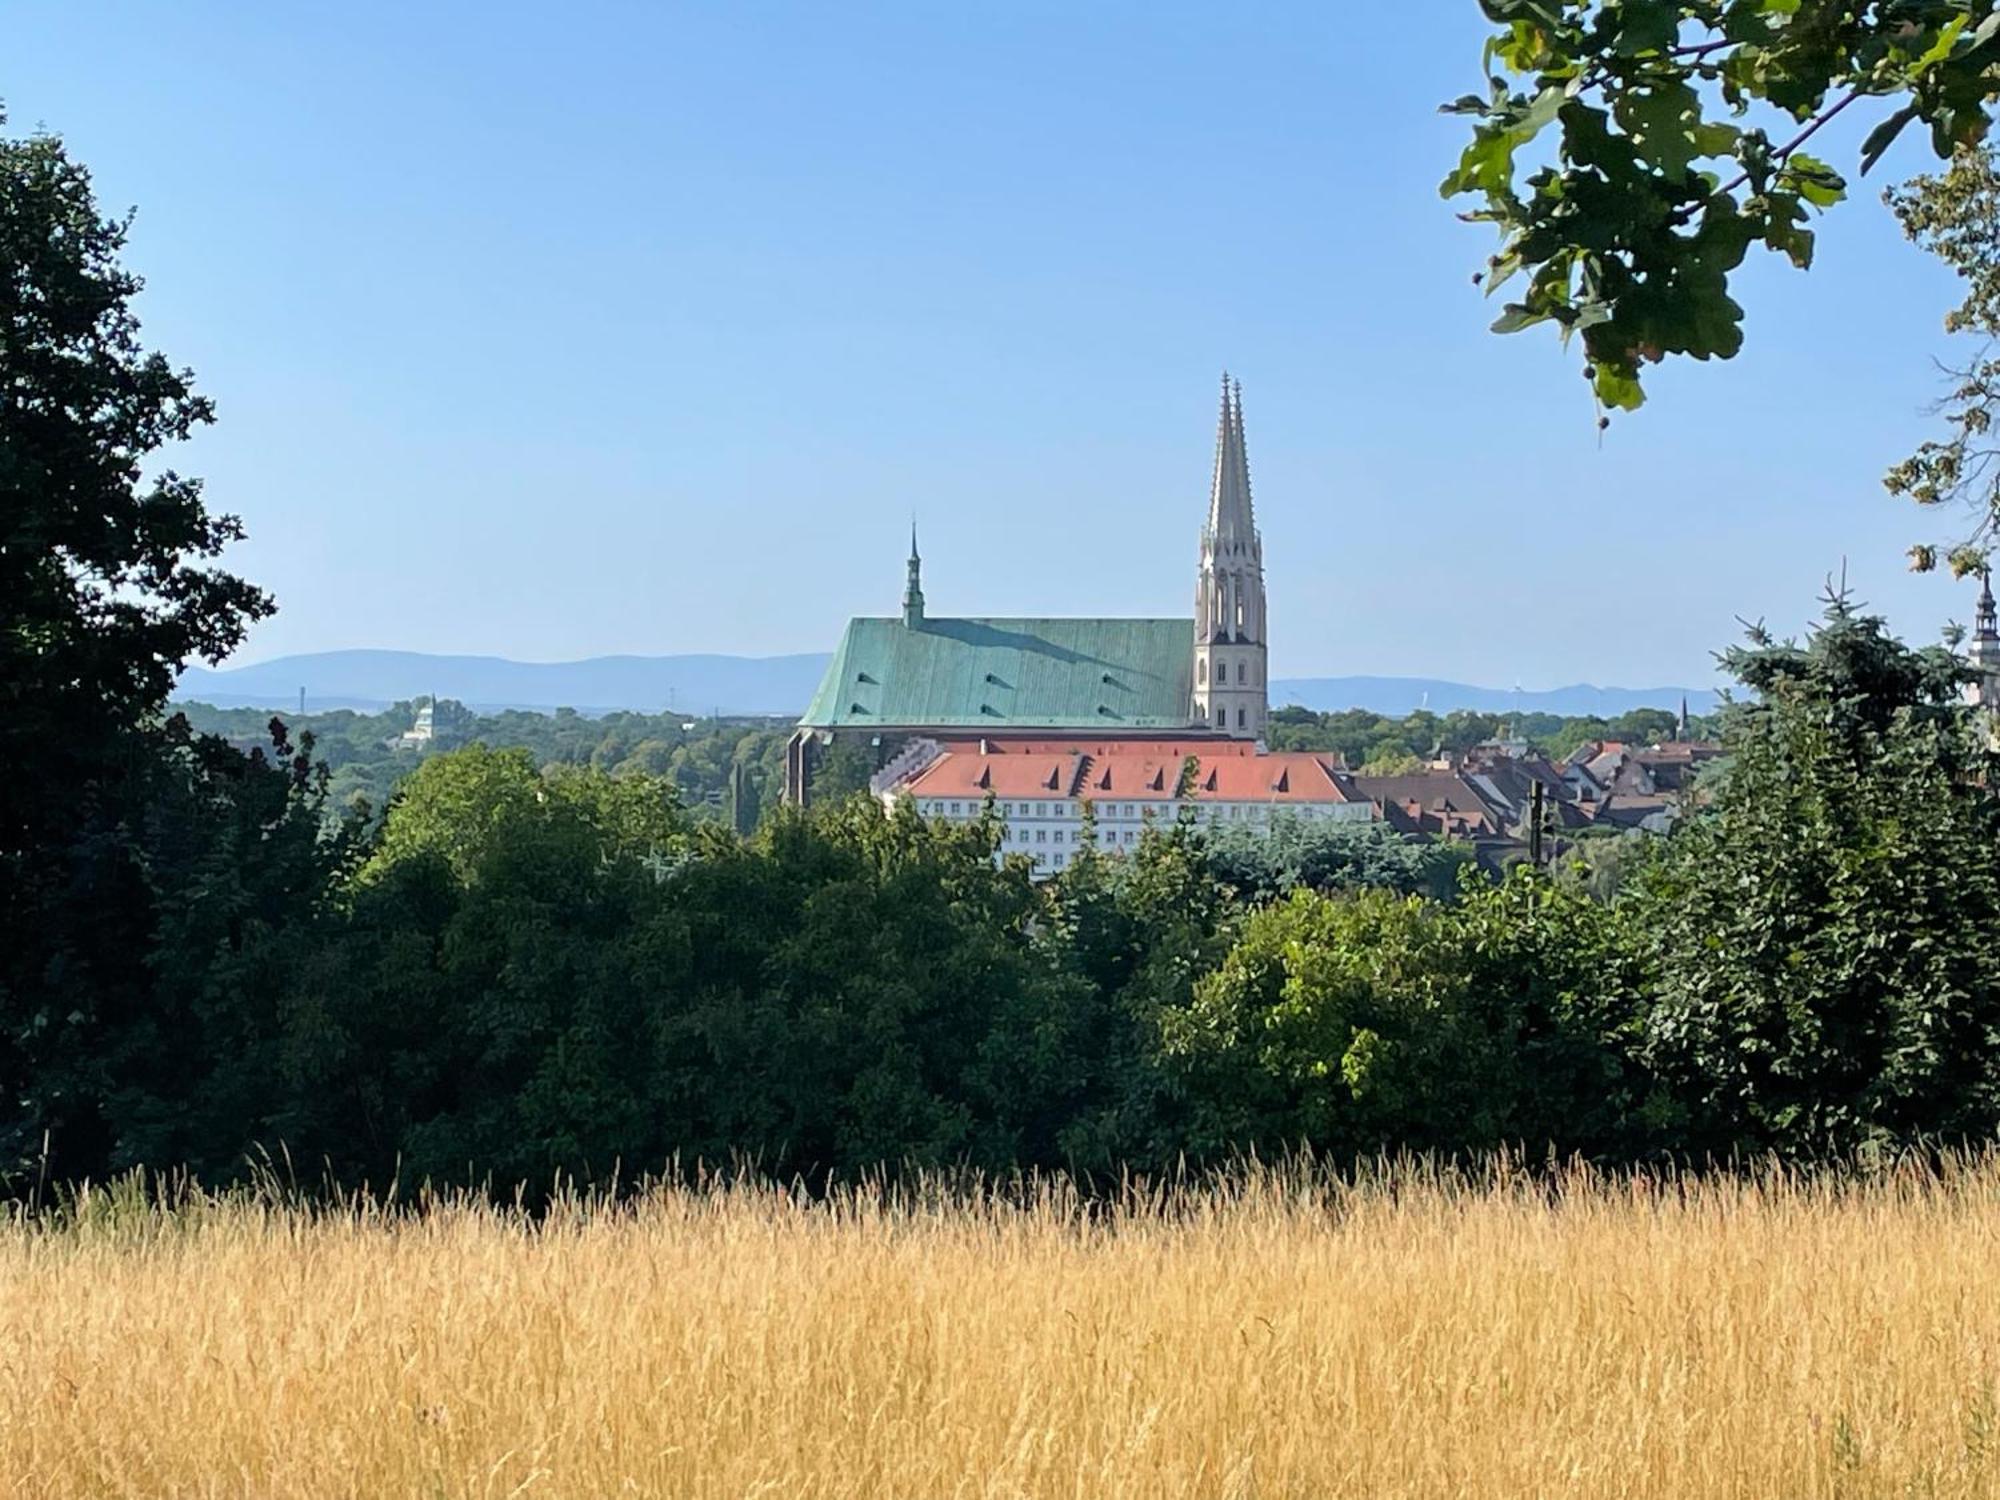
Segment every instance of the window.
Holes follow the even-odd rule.
[[[1135,833],[1131,830],[1126,830],[1123,835],[1123,842],[1128,845],[1134,843],[1135,839]]]
[[[949,806],[949,811],[950,815],[955,817],[961,815],[961,804],[958,802],[952,802]]]
[[[1064,831],[1059,828],[1054,830],[1052,842],[1059,845],[1064,842]]]
[[[1240,685],[1246,681],[1247,665],[1245,661],[1240,660],[1237,664],[1237,681]]]
[[[1198,662],[1198,684],[1205,685],[1208,679],[1207,660],[1204,658]]]
[[[1226,727],[1227,717],[1227,711],[1224,706],[1218,705],[1215,710],[1215,719],[1218,727]]]
[[[1039,828],[1035,830],[1036,842],[1043,843],[1047,841],[1047,830],[1044,828]]]
[[[1012,818],[1014,812],[1014,804],[1005,802],[1002,806],[1002,813],[1004,817]]]
[[[1246,711],[1243,707],[1239,706],[1236,712],[1236,724],[1238,728],[1243,728],[1246,724]]]
[[[1066,855],[1058,853],[1053,858],[1054,866],[1059,869],[1064,867],[1066,860]]]
[[[1135,806],[1127,803],[1124,807],[1124,816],[1129,819],[1135,815]]]

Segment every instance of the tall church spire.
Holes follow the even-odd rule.
[[[1222,380],[1221,410],[1209,508],[1208,531],[1220,550],[1232,550],[1249,545],[1256,538],[1242,414],[1240,382],[1233,382],[1225,370]]]
[[[913,517],[911,529],[911,545],[907,568],[906,590],[902,602],[903,619],[905,626],[914,629],[924,621],[924,600],[920,580],[921,561],[918,549],[916,523]]]
[[[1254,521],[1240,386],[1225,373],[1208,515],[1201,536],[1195,612],[1194,718],[1209,727],[1243,737],[1262,738],[1268,709],[1266,611],[1260,540]]]

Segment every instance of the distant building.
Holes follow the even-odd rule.
[[[1140,741],[989,740],[965,742],[930,741],[908,765],[891,768],[875,790],[888,807],[908,799],[926,817],[948,822],[975,822],[990,807],[1003,826],[1002,852],[1026,855],[1040,874],[1062,871],[1086,845],[1117,854],[1132,849],[1147,826],[1172,824],[1186,807],[1206,827],[1266,830],[1280,820],[1368,822],[1377,814],[1330,755],[1296,752],[1265,754],[1250,746],[1200,740]]]
[[[1260,537],[1254,524],[1240,386],[1225,376],[1209,505],[1199,539],[1194,618],[953,618],[928,613],[914,528],[901,613],[851,620],[787,751],[786,795],[796,802],[808,798],[815,768],[831,746],[864,746],[878,768],[895,758],[913,736],[1017,734],[1262,740],[1268,718],[1268,625]]]
[[[435,747],[440,729],[437,712],[438,698],[434,695],[418,708],[411,728],[387,742],[389,749],[420,752]]]
[[[929,613],[914,526],[900,614],[851,620],[787,748],[786,798],[803,802],[831,751],[844,750],[842,777],[864,776],[874,797],[946,821],[973,821],[992,811],[1004,827],[1003,851],[1028,855],[1042,874],[1064,869],[1083,846],[1122,852],[1152,823],[1176,820],[1187,807],[1204,826],[1267,829],[1289,817],[1318,822],[1382,822],[1413,836],[1461,839],[1492,867],[1523,856],[1538,815],[1545,853],[1594,826],[1662,828],[1675,815],[1700,765],[1720,749],[1690,742],[1684,702],[1676,741],[1659,747],[1596,741],[1559,764],[1524,742],[1501,737],[1406,775],[1350,775],[1332,754],[1268,752],[1268,618],[1261,545],[1252,502],[1240,387],[1225,375],[1207,512],[1199,537],[1193,618],[945,618]],[[2000,703],[2000,632],[1990,622],[1995,701]]]

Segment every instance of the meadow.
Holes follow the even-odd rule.
[[[658,1189],[621,1205],[566,1201],[539,1218],[468,1202],[328,1208],[184,1195],[165,1207],[128,1187],[0,1228],[0,1493],[24,1496],[1529,1496],[1989,1495],[2000,1489],[2000,1161],[1836,1179],[1774,1171],[1745,1178],[1454,1176],[1402,1168],[1347,1185],[1293,1170],[1088,1206],[1056,1183],[1018,1193],[853,1191],[826,1201],[755,1187]]]

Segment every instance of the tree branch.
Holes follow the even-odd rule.
[[[1772,162],[1781,164],[1802,147],[1815,133],[1863,95],[1863,90],[1858,86],[1833,105],[1813,118],[1796,136],[1772,153]],[[1746,169],[1718,191],[1727,194],[1744,185],[1749,180],[1750,172]]]

